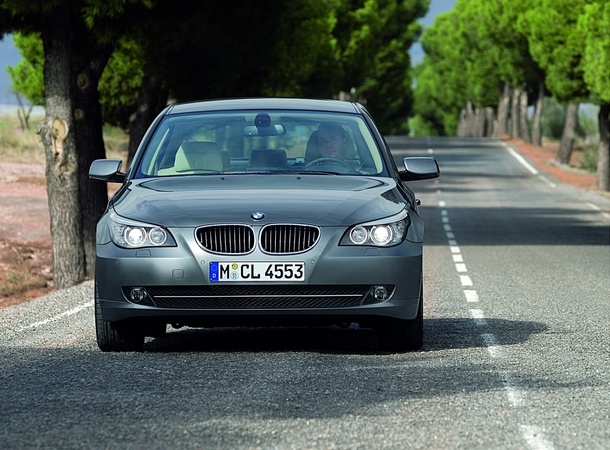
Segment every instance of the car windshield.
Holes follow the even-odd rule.
[[[379,175],[385,172],[383,159],[376,142],[367,124],[360,115],[304,111],[248,110],[181,114],[169,115],[164,118],[149,141],[135,173],[136,178],[214,174],[287,173],[355,175]]]

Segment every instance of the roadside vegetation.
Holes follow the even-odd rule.
[[[16,113],[14,114],[0,114],[0,161],[21,162],[33,162],[44,163],[45,153],[41,139],[36,130],[37,125],[44,117],[35,115],[29,118],[30,127],[22,127],[22,122]],[[103,137],[106,154],[108,158],[117,158],[126,161],[129,137],[128,133],[117,126],[106,124],[103,128]]]
[[[0,239],[0,308],[19,303],[45,294],[54,289],[50,234],[48,220],[43,220],[48,214],[47,199],[45,193],[45,152],[39,136],[36,132],[36,125],[43,118],[33,114],[30,119],[31,127],[24,129],[21,121],[16,114],[0,114],[0,165],[3,169],[0,178],[2,197],[2,215],[0,219],[0,228],[2,232]],[[128,134],[118,127],[104,126],[104,141],[108,156],[125,160],[127,154]]]
[[[129,131],[129,161],[151,121],[169,101],[230,97],[274,96],[333,97],[365,101],[385,133],[407,133],[406,118],[412,106],[411,73],[408,49],[422,31],[417,20],[426,14],[430,0],[403,0],[396,2],[349,0],[296,0],[289,2],[270,0],[226,0],[222,2],[185,1],[179,9],[172,0],[124,0],[27,1],[0,0],[0,34],[11,33],[25,60],[10,70],[15,90],[36,105],[43,99],[47,115],[39,126],[41,140],[50,164],[46,179],[51,217],[61,217],[61,224],[53,229],[54,282],[57,287],[67,287],[80,282],[92,274],[95,261],[95,227],[106,206],[106,189],[99,183],[86,183],[84,174],[74,169],[85,170],[94,160],[106,157],[103,146],[103,123],[111,123]]]
[[[411,122],[414,135],[505,136],[522,139],[539,147],[542,142],[543,114],[560,144],[555,160],[558,165],[569,163],[579,133],[587,133],[585,166],[597,169],[599,190],[610,191],[610,78],[607,71],[610,66],[610,3],[606,0],[457,0],[453,9],[438,16],[433,25],[426,29],[421,39],[425,55],[423,61],[415,68],[416,80],[414,114]],[[587,123],[587,130],[582,129],[583,123],[579,121],[579,110],[590,104],[597,105],[597,124]]]
[[[564,107],[564,120],[556,164],[569,164],[574,150],[579,108],[585,102],[599,106],[597,139],[586,144],[588,149],[597,145],[599,190],[610,190],[610,152],[608,145],[610,86],[607,69],[610,52],[610,4],[605,0],[457,0],[453,11],[440,15],[422,36],[424,62],[412,69],[407,51],[423,32],[419,21],[427,12],[431,0],[294,0],[286,3],[273,0],[226,0],[222,2],[184,1],[179,9],[173,0],[76,0],[68,2],[58,0],[0,1],[0,36],[11,32],[24,60],[9,69],[15,92],[34,105],[45,105],[46,115],[37,128],[46,160],[53,161],[46,175],[50,216],[62,218],[53,231],[54,281],[56,288],[72,286],[92,275],[95,258],[95,227],[106,206],[107,190],[101,183],[86,183],[85,172],[94,159],[107,157],[106,123],[128,131],[127,161],[131,160],[137,146],[152,120],[168,102],[212,98],[266,96],[294,96],[356,100],[365,104],[385,134],[488,136],[509,136],[539,145],[542,141],[541,120],[545,98],[552,97]],[[23,128],[34,122],[24,107],[19,118]],[[593,167],[595,158],[589,149],[582,166]]]
[[[44,149],[39,137],[34,130],[22,127],[20,121],[16,115],[5,114],[0,116],[0,160],[5,161],[44,161]],[[39,116],[38,120],[43,119]],[[33,118],[34,122],[37,119]]]

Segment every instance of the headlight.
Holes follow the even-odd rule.
[[[123,218],[113,212],[110,214],[108,224],[112,241],[118,246],[126,248],[138,248],[156,246],[154,247],[165,246],[176,246],[175,242],[169,232],[164,228],[154,225],[133,221]]]
[[[387,223],[383,222],[357,225],[349,229],[340,242],[341,245],[366,245],[382,247],[386,247],[399,244],[404,240],[410,220],[406,211],[400,219]]]

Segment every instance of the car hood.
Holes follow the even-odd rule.
[[[265,217],[256,223],[289,223],[312,224],[320,226],[346,226],[392,216],[405,208],[405,202],[397,191],[395,181],[389,178],[320,175],[226,175],[222,176],[196,176],[160,178],[141,180],[132,180],[127,188],[112,201],[118,215],[131,219],[171,227],[192,227],[210,223],[255,223],[251,216],[255,212],[263,213]]]

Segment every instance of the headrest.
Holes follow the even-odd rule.
[[[215,142],[207,141],[184,141],[178,150],[175,157],[174,167],[177,172],[184,172],[198,170],[223,171],[223,159],[219,147]]]

